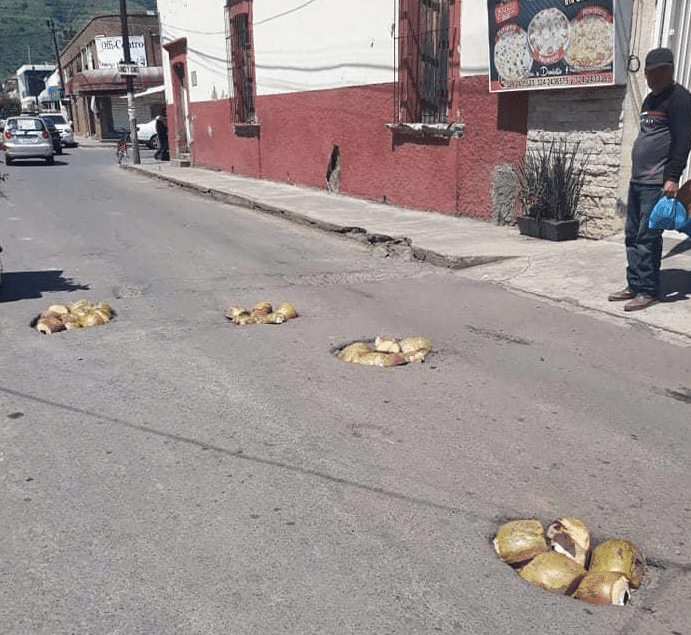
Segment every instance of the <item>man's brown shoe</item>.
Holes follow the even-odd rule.
[[[627,302],[624,306],[624,311],[634,311],[644,309],[658,302],[656,297],[646,293],[638,293],[631,301]]]
[[[608,301],[622,301],[631,300],[636,297],[637,293],[627,286],[626,288],[618,292],[610,294],[608,297]]]

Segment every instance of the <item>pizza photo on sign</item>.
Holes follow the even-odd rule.
[[[571,69],[576,72],[595,71],[607,68],[613,61],[614,50],[612,17],[610,13],[603,8],[595,6],[581,12],[571,23],[570,45],[564,56],[564,60]]]
[[[507,24],[498,31],[495,39],[494,56],[494,64],[500,79],[505,82],[523,79],[529,76],[533,61],[528,44],[527,32],[515,24]]]
[[[530,22],[527,33],[531,51],[535,60],[544,64],[555,64],[561,60],[569,43],[570,24],[566,15],[557,8],[550,8],[537,12]]]

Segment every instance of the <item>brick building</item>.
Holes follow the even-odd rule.
[[[66,88],[65,94],[69,101],[75,133],[100,139],[117,137],[121,129],[129,129],[125,78],[120,75],[117,64],[125,59],[122,50],[121,19],[119,14],[94,16],[59,54],[64,73]],[[132,63],[138,66],[138,74],[134,80],[136,115],[138,122],[147,122],[165,109],[158,16],[151,11],[144,14],[129,14],[128,19],[128,32]]]

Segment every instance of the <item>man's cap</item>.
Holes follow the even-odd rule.
[[[674,59],[673,52],[667,48],[658,48],[652,50],[647,54],[645,62],[645,68],[648,69],[656,68],[662,66],[674,66]]]

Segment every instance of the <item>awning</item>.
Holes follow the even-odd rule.
[[[163,93],[165,90],[164,84],[159,86],[155,86],[141,92],[134,93],[133,96],[135,98],[143,97],[159,93]],[[123,95],[125,96],[121,96],[122,99],[126,99],[128,95]]]
[[[74,76],[68,80],[68,93],[75,95],[80,95],[99,92],[116,92],[120,93],[126,91],[126,80],[117,69],[97,69],[95,70],[86,70]],[[134,91],[141,92],[163,85],[163,72],[162,67],[139,67],[139,74],[133,77]]]

